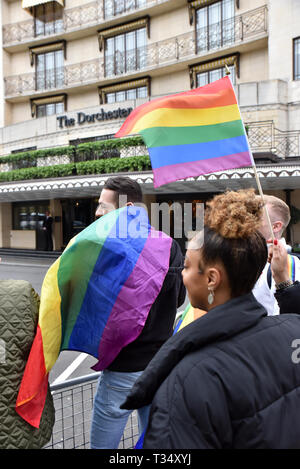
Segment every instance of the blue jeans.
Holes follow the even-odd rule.
[[[117,372],[105,370],[100,375],[93,408],[91,428],[91,436],[90,440],[92,449],[117,449],[121,440],[126,424],[132,410],[120,409],[120,406],[125,400],[137,378],[142,374],[142,371],[133,373],[129,372]],[[146,406],[137,410],[140,435],[143,432],[148,422],[150,406]]]

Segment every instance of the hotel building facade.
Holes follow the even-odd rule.
[[[141,184],[145,202],[149,208],[153,202],[166,203],[170,210],[170,224],[175,223],[171,205],[176,202],[184,208],[185,203],[205,202],[215,194],[226,190],[257,186],[252,169],[246,168],[221,172],[177,182],[154,189],[152,173],[146,162],[148,153],[141,141],[132,138],[121,144],[110,140],[134,107],[154,98],[199,87],[224,76],[228,66],[264,192],[278,196],[288,203],[292,211],[292,221],[286,233],[287,239],[296,249],[300,241],[300,2],[296,0],[119,0],[2,0],[0,8],[1,25],[0,40],[0,248],[44,250],[42,224],[45,212],[49,209],[54,219],[54,249],[60,251],[74,235],[94,220],[94,213],[102,186],[111,174],[129,175]]]

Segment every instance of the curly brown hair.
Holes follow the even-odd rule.
[[[254,188],[249,190],[228,191],[223,194],[215,196],[211,201],[207,202],[207,206],[205,216],[205,225],[219,233],[222,237],[231,239],[246,238],[255,232],[259,227],[262,214],[263,203],[255,194]]]

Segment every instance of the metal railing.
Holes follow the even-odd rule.
[[[44,449],[90,449],[90,428],[92,411],[94,398],[97,386],[97,381],[100,373],[93,373],[93,374],[74,379],[68,380],[60,384],[52,385],[51,390],[55,407],[55,423],[50,441],[45,445]],[[133,449],[139,437],[137,416],[135,411],[130,416],[118,449]]]
[[[47,37],[57,34],[66,33],[78,29],[86,28],[101,24],[103,22],[117,16],[124,15],[137,11],[142,8],[150,7],[171,0],[118,0],[118,3],[114,0],[98,0],[76,7],[64,10],[61,18],[44,24],[48,27],[44,27],[42,31],[35,23],[34,19],[3,25],[3,44],[6,46],[17,43],[28,42],[36,38]]]
[[[253,122],[245,124],[247,131],[250,145],[253,152],[262,153],[264,152],[273,154],[281,158],[293,157],[300,156],[300,130],[290,131],[284,131],[280,130],[275,127],[274,121],[271,120],[267,121]]]
[[[171,65],[179,61],[190,60],[210,50],[218,49],[222,47],[228,47],[254,37],[258,37],[267,32],[267,24],[266,20],[267,8],[263,6],[252,11],[247,12],[230,20],[234,32],[229,36],[228,34],[222,35],[218,42],[214,35],[214,41],[210,35],[211,29],[205,28],[200,29],[196,32],[189,32],[145,46],[124,52],[119,52],[117,56],[106,57],[104,67],[104,57],[65,66],[55,70],[50,69],[44,72],[42,78],[35,73],[30,73],[8,76],[4,78],[5,86],[5,96],[18,96],[26,94],[32,95],[38,92],[56,89],[62,89],[100,82],[106,79],[125,75],[129,76],[139,71],[151,70],[164,65]],[[43,82],[45,87],[36,86]],[[53,78],[59,76],[58,82]],[[228,30],[228,26],[224,29]]]

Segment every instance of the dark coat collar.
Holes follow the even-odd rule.
[[[161,348],[149,364],[142,375],[136,382],[126,400],[121,406],[121,408],[130,409],[135,409],[151,403],[158,388],[174,367],[184,356],[208,344],[218,341],[226,340],[239,333],[256,325],[267,313],[265,309],[261,304],[257,302],[252,293],[238,297],[212,309],[206,314],[193,322],[171,337]]]

